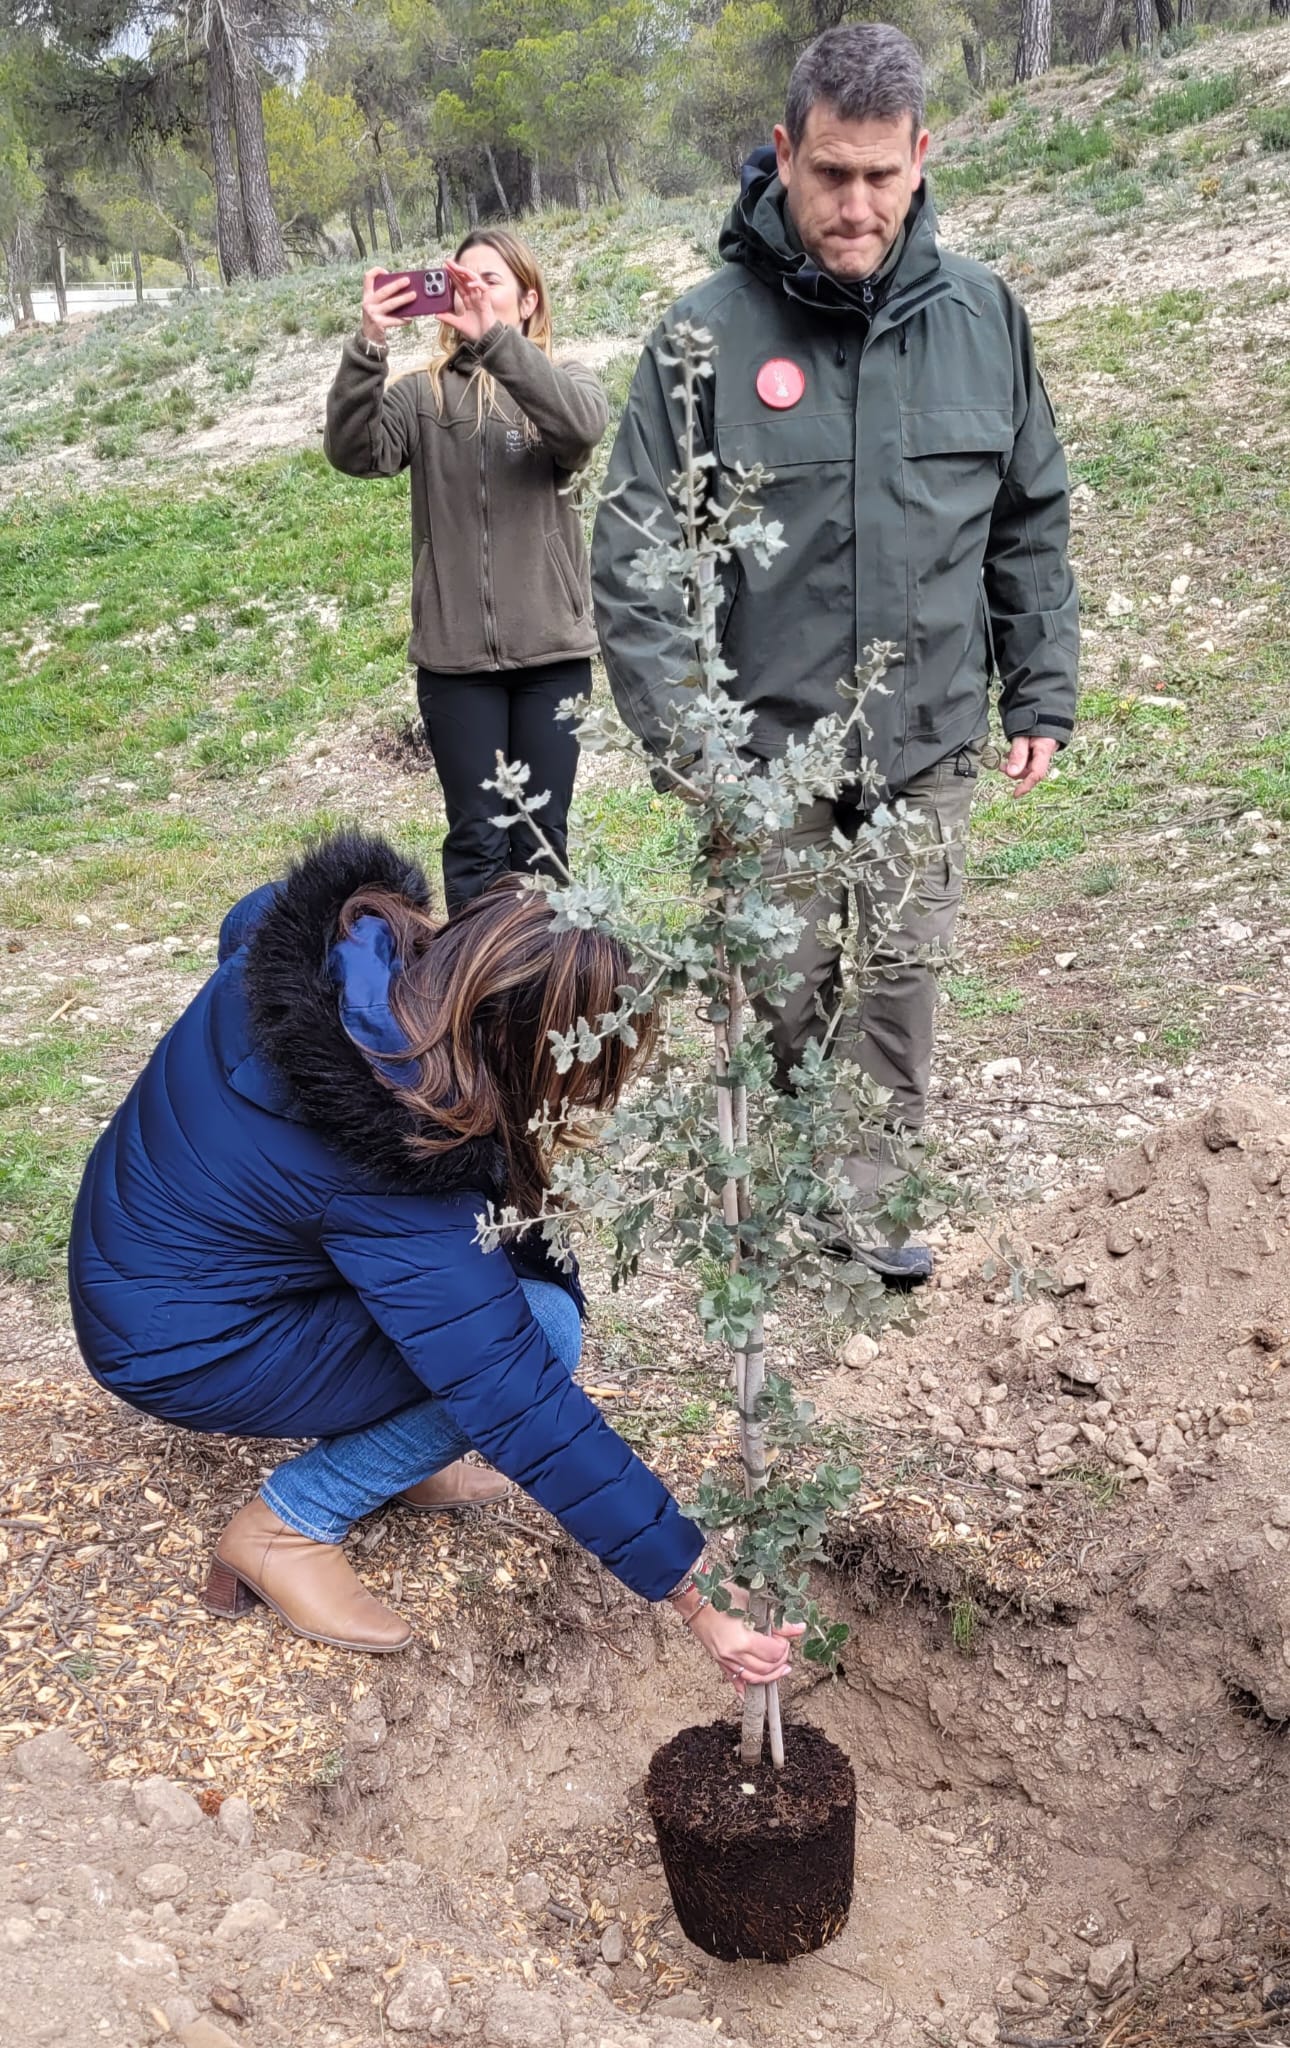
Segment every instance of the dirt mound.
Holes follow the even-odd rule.
[[[861,1413],[923,1416],[941,1442],[969,1453],[973,1472],[1021,1488],[1066,1471],[1105,1471],[1117,1481],[1139,1481],[1155,1497],[1171,1482],[1228,1462],[1256,1484],[1278,1471],[1290,1373],[1290,1103],[1253,1089],[1224,1096],[1201,1118],[1162,1127],[1112,1159],[1102,1179],[958,1245],[945,1262],[936,1311],[911,1339],[891,1336],[857,1390]]]

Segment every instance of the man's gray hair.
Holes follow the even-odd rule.
[[[809,45],[794,68],[788,88],[784,125],[793,148],[800,144],[810,111],[817,103],[826,105],[845,121],[888,120],[909,116],[915,136],[924,126],[925,88],[923,65],[919,50],[905,34],[889,24],[869,23],[838,27],[824,32]]]

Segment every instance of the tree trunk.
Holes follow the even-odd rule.
[[[490,176],[497,198],[500,210],[504,217],[509,217],[512,209],[501,178],[492,144],[484,144],[485,156]]]
[[[575,162],[573,170],[573,179],[576,205],[579,212],[585,214],[588,210],[589,200],[583,159],[579,157]]]
[[[985,83],[985,67],[984,40],[979,34],[963,34],[960,40],[966,76],[970,87],[974,92],[983,92]]]
[[[144,293],[141,254],[137,241],[132,243],[131,257],[136,305],[144,305]]]
[[[1154,0],[1155,9],[1159,28],[1162,34],[1168,34],[1174,27],[1174,13],[1172,0]]]
[[[1090,64],[1097,64],[1103,59],[1110,41],[1114,26],[1118,0],[1103,0],[1097,15],[1090,23],[1085,34],[1083,53],[1085,61]]]
[[[1013,82],[1018,83],[1046,74],[1051,61],[1052,20],[1052,0],[1022,0],[1021,19]]]
[[[606,164],[611,185],[616,198],[621,203],[625,203],[626,195],[620,173],[615,151],[612,144],[607,143],[605,149]]]
[[[356,206],[350,206],[348,215],[350,228],[356,247],[360,262],[366,263],[367,257],[367,251],[362,235]]]
[[[1290,0],[1269,0],[1269,19],[1282,21],[1290,19]]]
[[[54,244],[52,267],[53,286],[56,300],[58,321],[60,325],[68,325],[68,305],[66,287],[66,246],[60,239]]]
[[[222,16],[216,13],[212,18],[206,61],[206,101],[216,203],[216,242],[221,274],[226,286],[249,273],[250,259],[232,133],[232,97],[228,49]]]
[[[364,205],[368,226],[370,247],[374,256],[379,253],[380,244],[377,231],[375,209],[375,199],[371,186],[365,188],[364,197]]]
[[[1180,29],[1193,27],[1195,17],[1195,0],[1178,0],[1177,15],[1177,24]]]
[[[1155,21],[1153,0],[1134,0],[1135,14],[1136,40],[1138,48],[1149,50],[1153,48],[1155,39]]]
[[[187,291],[197,293],[201,287],[193,250],[186,234],[179,230],[177,235],[180,257],[185,273]]]
[[[454,222],[450,182],[442,166],[437,166],[435,218],[436,236],[442,239],[449,239],[454,233]]]
[[[396,254],[402,247],[402,231],[395,198],[377,136],[373,133],[373,143],[377,161],[377,176],[382,208],[385,214],[390,251]]]
[[[528,159],[528,204],[531,211],[539,213],[543,204],[543,195],[540,160],[536,154]]]
[[[290,266],[271,190],[263,119],[262,90],[254,52],[247,41],[230,48],[231,87],[237,146],[239,180],[252,269],[256,278],[269,278],[284,274]]]
[[[465,200],[468,224],[471,230],[478,228],[480,221],[478,201],[473,186],[468,184],[465,193]]]

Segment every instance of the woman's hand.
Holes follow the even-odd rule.
[[[388,339],[389,329],[404,317],[398,309],[414,301],[416,294],[407,275],[389,278],[383,286],[376,287],[374,280],[383,274],[379,268],[373,268],[365,274],[362,304],[361,332],[367,340],[377,345],[384,345]]]
[[[805,1633],[805,1624],[785,1624],[765,1634],[752,1630],[746,1619],[748,1596],[744,1590],[727,1581],[725,1588],[733,1604],[728,1611],[719,1612],[710,1604],[697,1605],[698,1596],[692,1589],[674,1602],[695,1637],[733,1683],[741,1699],[748,1684],[767,1685],[786,1677],[790,1669],[793,1643]]]
[[[477,274],[464,266],[449,260],[446,267],[455,291],[455,310],[438,315],[443,325],[453,328],[469,341],[478,343],[497,322],[497,316],[493,309],[489,288]]]

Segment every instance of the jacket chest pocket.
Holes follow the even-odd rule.
[[[768,412],[753,419],[718,418],[715,430],[716,456],[720,467],[728,472],[760,465],[776,476],[805,469],[853,464],[855,451],[855,420],[852,411],[834,411],[800,417],[795,410],[777,416]]]
[[[988,521],[1013,448],[1011,413],[992,407],[947,407],[926,409],[901,408],[901,436],[907,513],[932,519],[946,535]]]

